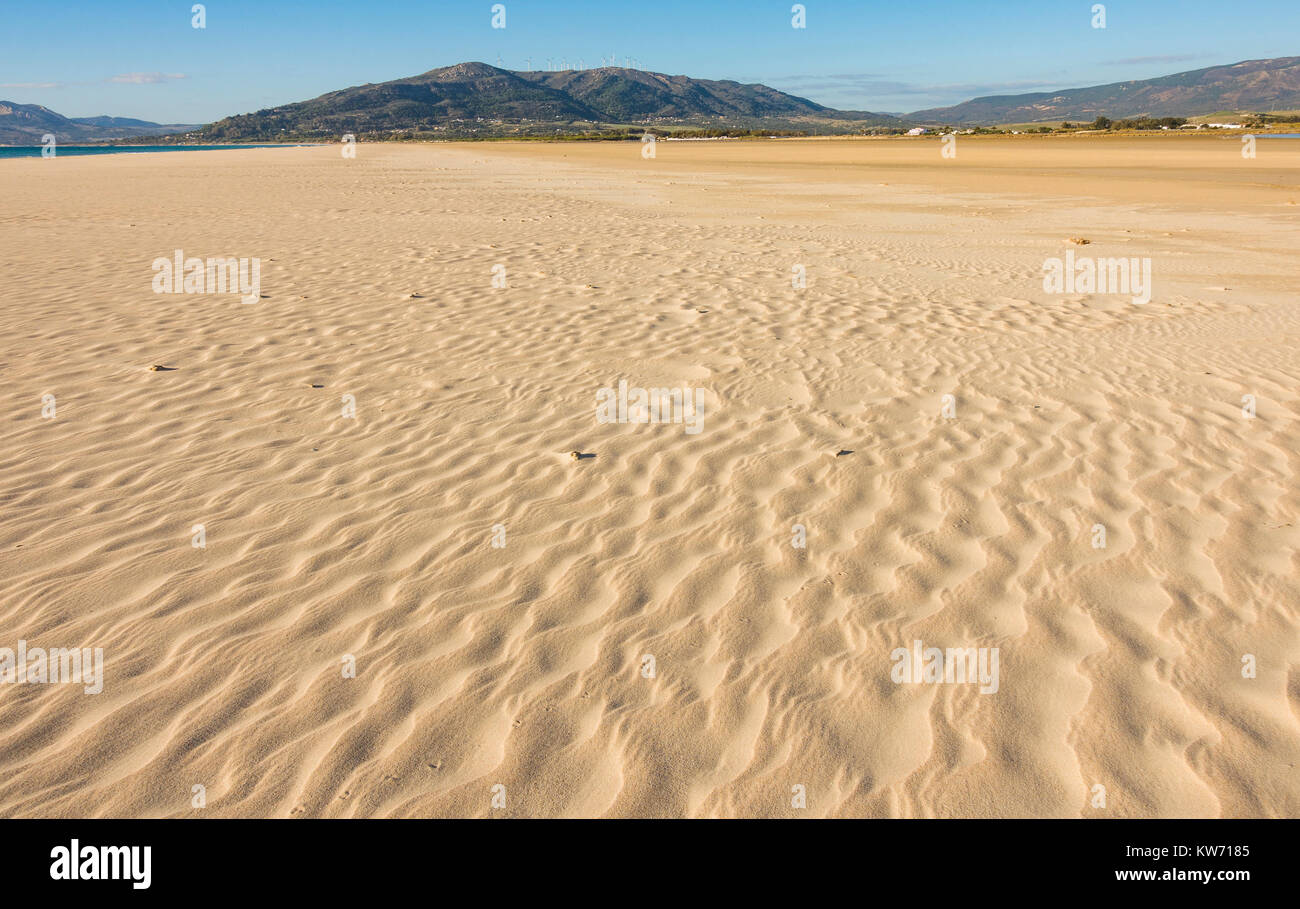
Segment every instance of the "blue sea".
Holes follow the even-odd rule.
[[[60,145],[56,147],[56,157],[88,155],[99,155],[123,153],[140,153],[259,148],[304,147],[300,144],[269,144],[267,145],[166,145],[154,146],[146,145],[88,146]],[[41,157],[42,146],[8,146],[0,147],[0,159],[11,158]]]

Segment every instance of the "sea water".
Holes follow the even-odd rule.
[[[127,153],[171,152],[180,151],[261,148],[294,147],[303,147],[299,145],[279,144],[265,145],[156,145],[85,146],[65,145],[56,145],[54,157]],[[44,146],[8,146],[0,147],[0,158],[12,158],[41,157]]]

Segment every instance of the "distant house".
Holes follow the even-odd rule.
[[[917,136],[927,134],[930,130],[920,127],[916,127],[907,131],[906,136]]]

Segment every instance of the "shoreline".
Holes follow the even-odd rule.
[[[941,132],[942,127],[933,127],[931,132],[918,136],[896,135],[756,135],[703,137],[662,135],[658,141],[793,142],[833,141],[838,142],[931,141],[955,134],[963,140],[1101,139],[1106,140],[1169,138],[1239,138],[1244,136],[1290,138],[1300,137],[1296,123],[1272,129],[1242,129],[1096,130],[1055,131],[1047,133],[1019,132],[978,133],[966,134],[960,126],[950,133]],[[417,145],[483,143],[556,144],[637,142],[641,135],[596,135],[575,133],[559,136],[468,136],[464,137],[358,140],[361,145]],[[220,148],[319,147],[340,145],[338,140],[305,140],[289,142],[266,141],[218,143],[130,143],[60,144],[58,148],[121,148],[144,147],[152,151],[173,148],[194,148],[199,150]],[[29,145],[0,145],[0,149],[41,149],[41,144]],[[645,126],[643,132],[654,133],[656,126]],[[690,127],[661,127],[689,131]]]

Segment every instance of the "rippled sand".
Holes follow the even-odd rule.
[[[1140,140],[962,138],[951,161],[933,140],[658,144],[651,160],[634,144],[360,146],[354,161],[332,147],[0,161],[0,646],[103,648],[103,692],[72,684],[0,684],[0,814],[31,816],[1300,816],[1300,740],[1300,143],[1262,140],[1252,161],[1228,138],[1158,137]],[[261,258],[263,299],[153,294],[151,262],[185,254]],[[596,393],[628,384],[704,388],[714,396],[695,435],[678,425],[599,424]],[[1074,256],[1151,258],[1152,299],[1043,291],[1044,259]],[[891,653],[923,645],[998,649],[999,685],[894,683]]]

